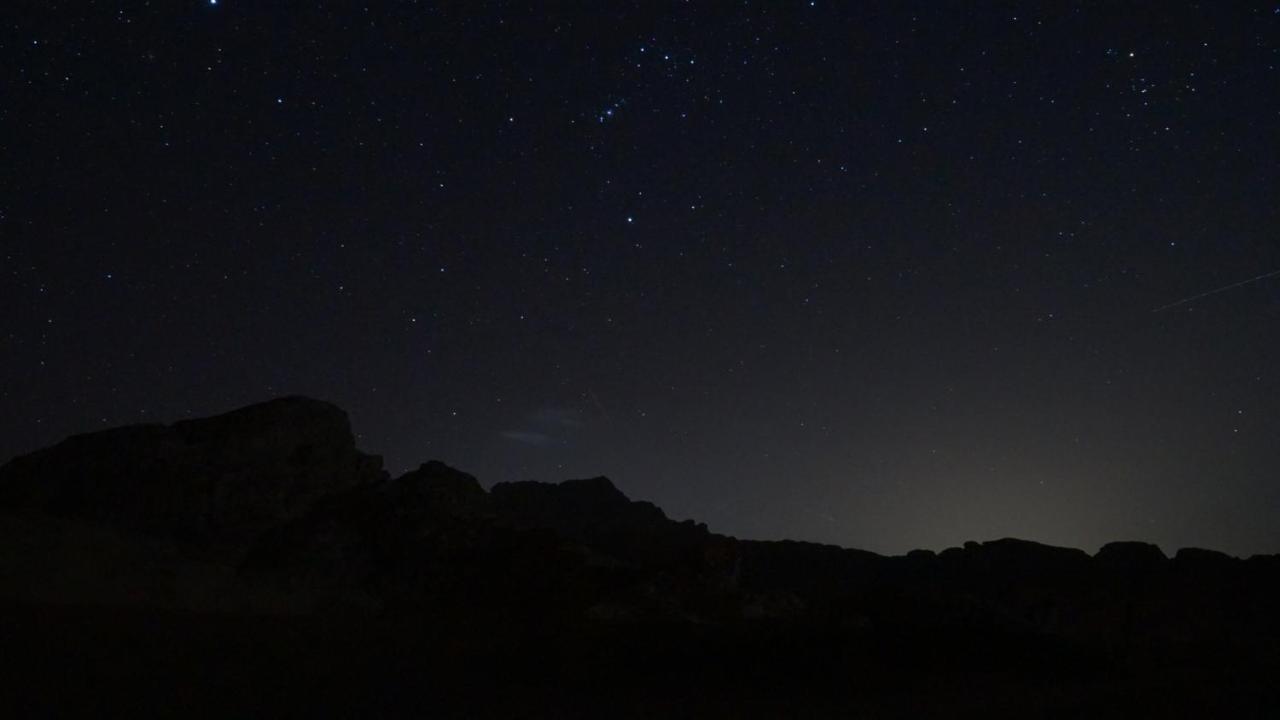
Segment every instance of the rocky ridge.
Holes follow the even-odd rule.
[[[894,557],[812,543],[749,541],[719,535],[692,521],[674,522],[651,503],[630,500],[604,477],[558,483],[510,482],[485,490],[476,478],[434,460],[395,479],[383,472],[380,458],[357,451],[346,414],[329,403],[295,397],[278,399],[211,418],[122,428],[78,436],[0,466],[0,600],[270,612],[483,615],[572,623],[659,621],[722,625],[763,621],[823,625],[854,632],[877,628],[987,627],[1106,644],[1208,642],[1259,646],[1280,636],[1272,607],[1280,606],[1280,558],[1266,555],[1243,560],[1205,550],[1183,549],[1170,559],[1156,546],[1133,542],[1110,543],[1094,555],[1010,538]]]

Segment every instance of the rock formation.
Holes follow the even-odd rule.
[[[250,621],[257,616],[325,618],[324,623],[393,623],[398,638],[406,627],[444,623],[501,646],[513,641],[494,632],[590,638],[608,628],[648,628],[631,637],[650,653],[657,639],[691,653],[714,629],[719,663],[743,653],[778,654],[804,683],[848,662],[854,647],[874,666],[909,648],[954,674],[971,662],[1021,669],[1048,662],[1056,673],[1105,667],[1205,669],[1226,659],[1248,680],[1275,661],[1280,639],[1280,555],[1238,559],[1208,550],[1182,549],[1171,559],[1153,545],[1135,542],[1110,543],[1094,554],[1010,538],[897,557],[804,542],[739,540],[714,533],[699,523],[672,520],[651,503],[631,500],[604,477],[558,483],[504,482],[487,491],[475,477],[433,460],[395,479],[382,472],[380,459],[357,451],[345,412],[327,403],[298,397],[274,400],[211,418],[113,429],[74,437],[0,466],[0,608],[92,607],[190,613]],[[42,639],[8,629],[41,648]],[[809,656],[825,658],[820,666],[805,665]],[[606,648],[583,639],[591,653]],[[541,657],[542,647],[518,651]]]
[[[262,403],[217,416],[162,425],[133,426],[74,436],[50,448],[16,458],[0,468],[0,510],[38,512],[52,516],[95,521],[114,528],[178,540],[193,547],[217,550],[239,547],[272,526],[302,514],[321,497],[382,479],[381,458],[357,452],[346,413],[334,405],[306,398],[290,397]]]

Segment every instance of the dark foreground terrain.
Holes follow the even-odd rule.
[[[1183,549],[1170,559],[1153,545],[1114,542],[1095,554],[1010,539],[895,557],[806,543],[744,541],[711,533],[701,524],[671,521],[653,504],[628,500],[605,477],[559,483],[502,483],[487,491],[471,476],[434,461],[393,480],[378,459],[356,450],[345,413],[326,402],[287,397],[200,421],[122,428],[76,437],[0,466],[0,643],[7,661],[0,677],[0,711],[9,717],[49,715],[535,717],[1233,717],[1280,717],[1280,555],[1238,559],[1207,550]]]

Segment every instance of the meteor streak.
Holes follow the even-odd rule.
[[[1232,284],[1184,298],[1151,310],[1154,314],[1169,309],[1203,298],[1266,279],[1275,276],[1280,275],[1280,270],[1277,270]]]

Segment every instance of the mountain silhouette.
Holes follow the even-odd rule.
[[[714,533],[700,523],[670,520],[655,504],[630,499],[604,477],[552,482],[503,482],[486,491],[475,477],[434,460],[396,478],[383,471],[381,459],[358,450],[345,412],[323,401],[288,396],[206,419],[119,428],[77,436],[0,466],[0,640],[17,665],[4,694],[22,716],[132,708],[148,713],[221,716],[314,713],[465,717],[914,717],[934,715],[988,717],[1267,717],[1280,706],[1280,555],[1235,558],[1206,549],[1181,549],[1171,559],[1153,544],[1113,542],[1095,554],[1011,538],[895,557],[807,542],[742,540]]]

